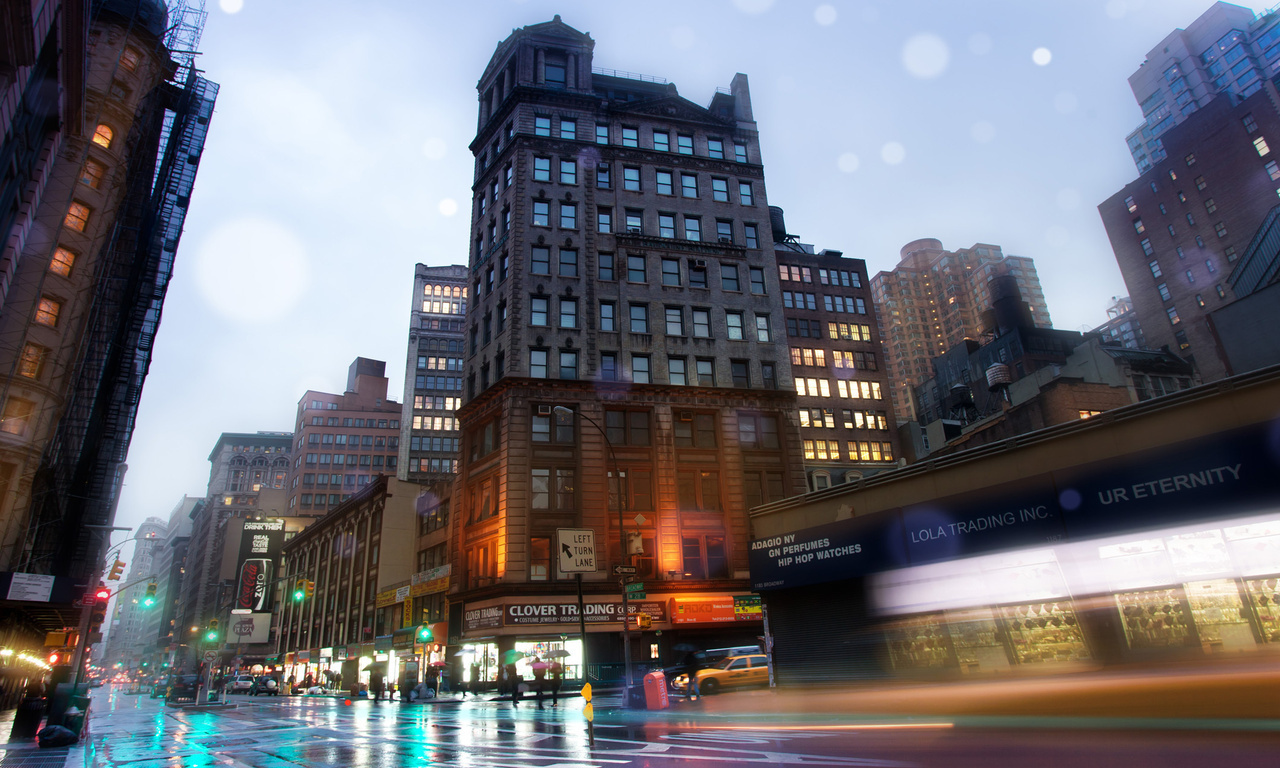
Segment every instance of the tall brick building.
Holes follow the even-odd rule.
[[[674,86],[658,78],[593,68],[594,40],[557,19],[519,29],[499,45],[480,80],[470,270],[480,286],[468,312],[465,403],[459,413],[464,440],[453,514],[455,565],[449,632],[478,663],[512,647],[538,654],[577,630],[576,616],[544,624],[530,620],[576,602],[574,584],[558,567],[557,528],[592,529],[598,550],[597,571],[584,575],[590,620],[587,642],[592,662],[620,660],[616,565],[634,565],[649,594],[639,607],[664,634],[633,633],[632,658],[653,665],[684,637],[688,642],[726,644],[753,639],[762,629],[747,593],[748,507],[805,490],[796,412],[758,139],[746,76],[739,74],[704,107],[681,97]],[[580,674],[581,646],[567,641],[569,676]]]

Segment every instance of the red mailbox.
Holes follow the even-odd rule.
[[[644,687],[646,708],[651,710],[668,708],[669,704],[667,688],[663,671],[650,672],[644,676]]]

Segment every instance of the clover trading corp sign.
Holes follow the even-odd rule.
[[[557,529],[557,546],[559,571],[563,573],[574,573],[593,572],[597,570],[594,537],[594,531],[590,529]]]

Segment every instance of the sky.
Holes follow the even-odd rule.
[[[1165,36],[1204,13],[1210,0],[827,0],[649,0],[644,3],[520,0],[209,0],[198,66],[221,86],[133,435],[116,525],[135,526],[148,516],[167,517],[184,495],[206,495],[210,452],[222,432],[290,431],[304,391],[342,392],[348,367],[358,355],[386,361],[391,399],[402,401],[414,265],[466,264],[478,79],[498,43],[514,29],[555,16],[595,39],[594,66],[664,77],[688,100],[703,106],[739,71],[749,76],[770,204],[785,208],[788,231],[807,243],[865,260],[869,275],[896,266],[902,245],[921,237],[937,237],[949,250],[986,242],[1034,259],[1055,327],[1074,330],[1100,325],[1113,297],[1127,294],[1095,206],[1138,176],[1124,140],[1142,118],[1126,79]]]

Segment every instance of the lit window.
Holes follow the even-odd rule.
[[[1176,325],[1180,322],[1180,318],[1175,307],[1169,307],[1166,311],[1168,317],[1171,325]]]
[[[107,166],[91,158],[86,160],[83,172],[81,178],[82,183],[94,189],[99,189],[105,176]]]
[[[128,72],[135,72],[140,60],[140,55],[138,51],[130,47],[126,47],[121,53],[119,61],[121,68]]]
[[[66,277],[70,276],[76,257],[74,253],[62,247],[57,247],[52,258],[49,269],[53,273]]]
[[[89,207],[83,204],[76,202],[72,202],[64,221],[64,225],[71,229],[81,232],[85,230],[91,211]]]
[[[1096,416],[1101,415],[1102,411],[1096,410],[1079,410],[1078,413],[1080,419],[1087,419]]]
[[[1260,136],[1253,141],[1255,148],[1260,156],[1266,156],[1270,151],[1265,138]]]
[[[35,402],[14,396],[10,396],[5,403],[3,414],[0,418],[0,431],[16,435],[21,435],[25,434],[28,423],[35,410]]]
[[[113,132],[111,128],[104,124],[99,124],[95,130],[92,140],[94,143],[104,148],[110,148],[113,138]]]
[[[1132,221],[1136,233],[1141,234],[1145,233],[1145,227],[1141,219],[1142,218],[1137,218]]]
[[[24,347],[18,369],[19,375],[36,380],[42,373],[48,350],[41,346],[28,342]]]
[[[39,301],[37,308],[35,319],[36,323],[50,327],[56,327],[61,308],[60,302],[54,300],[43,296]]]
[[[1125,197],[1124,203],[1127,208],[1128,212],[1132,213],[1136,211],[1137,207],[1132,196]]]

